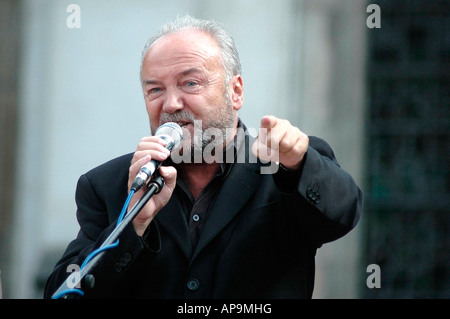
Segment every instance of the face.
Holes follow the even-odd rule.
[[[234,76],[229,83],[225,83],[224,69],[220,61],[219,48],[214,39],[203,32],[192,30],[184,32],[169,34],[157,40],[149,49],[144,58],[142,68],[142,82],[147,112],[149,116],[152,133],[161,125],[167,122],[176,122],[183,128],[183,145],[189,145],[195,150],[202,149],[211,142],[212,136],[207,132],[222,132],[223,136],[219,139],[214,138],[217,142],[227,143],[234,137],[237,120],[237,111],[242,106],[243,98],[243,88],[241,76]],[[199,134],[197,130],[201,127],[203,134]]]

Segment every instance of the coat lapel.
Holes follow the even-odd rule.
[[[222,231],[241,210],[248,200],[254,193],[260,181],[260,177],[257,172],[260,166],[256,164],[236,163],[233,167],[217,197],[215,203],[210,212],[205,225],[194,252],[193,258],[195,258],[208,243]]]
[[[241,210],[255,192],[260,181],[261,176],[259,175],[261,164],[255,157],[251,157],[251,147],[255,139],[249,135],[244,127],[245,131],[244,134],[239,134],[243,132],[238,132],[237,139],[237,143],[241,145],[235,159],[235,162],[231,170],[218,194],[214,204],[210,212],[205,225],[194,252],[193,259],[197,256],[232,220]]]
[[[171,199],[168,203],[155,217],[156,221],[160,223],[162,227],[164,227],[170,236],[172,236],[174,240],[178,245],[188,260],[192,255],[192,246],[188,227],[186,219],[183,213],[183,210],[180,201],[178,197],[177,192],[174,192]]]

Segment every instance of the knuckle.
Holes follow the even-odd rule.
[[[287,126],[291,126],[291,124],[289,120],[285,119],[284,120],[283,118],[282,123]]]
[[[284,139],[280,142],[280,149],[286,149],[290,148],[292,144],[291,140],[290,140],[286,138]]]
[[[309,136],[303,133],[303,136],[304,142],[306,145],[307,147],[309,144]]]

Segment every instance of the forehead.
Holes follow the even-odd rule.
[[[218,44],[210,35],[198,30],[188,29],[166,35],[156,40],[146,52],[143,63],[143,72],[153,70],[160,68],[174,68],[180,65],[191,64],[197,66],[202,65],[207,68],[215,66],[220,63],[219,55],[220,51]]]

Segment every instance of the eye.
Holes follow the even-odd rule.
[[[148,90],[148,94],[151,94],[158,93],[162,90],[160,88],[156,87],[157,88],[152,88]]]
[[[193,81],[189,81],[184,84],[188,87],[194,87],[198,85],[198,83]]]
[[[198,93],[202,86],[200,82],[195,80],[187,80],[181,83],[183,84],[180,87],[181,89],[187,93]]]
[[[162,94],[163,90],[161,87],[152,87],[148,89],[147,88],[146,98],[150,100],[152,100],[156,99]]]

